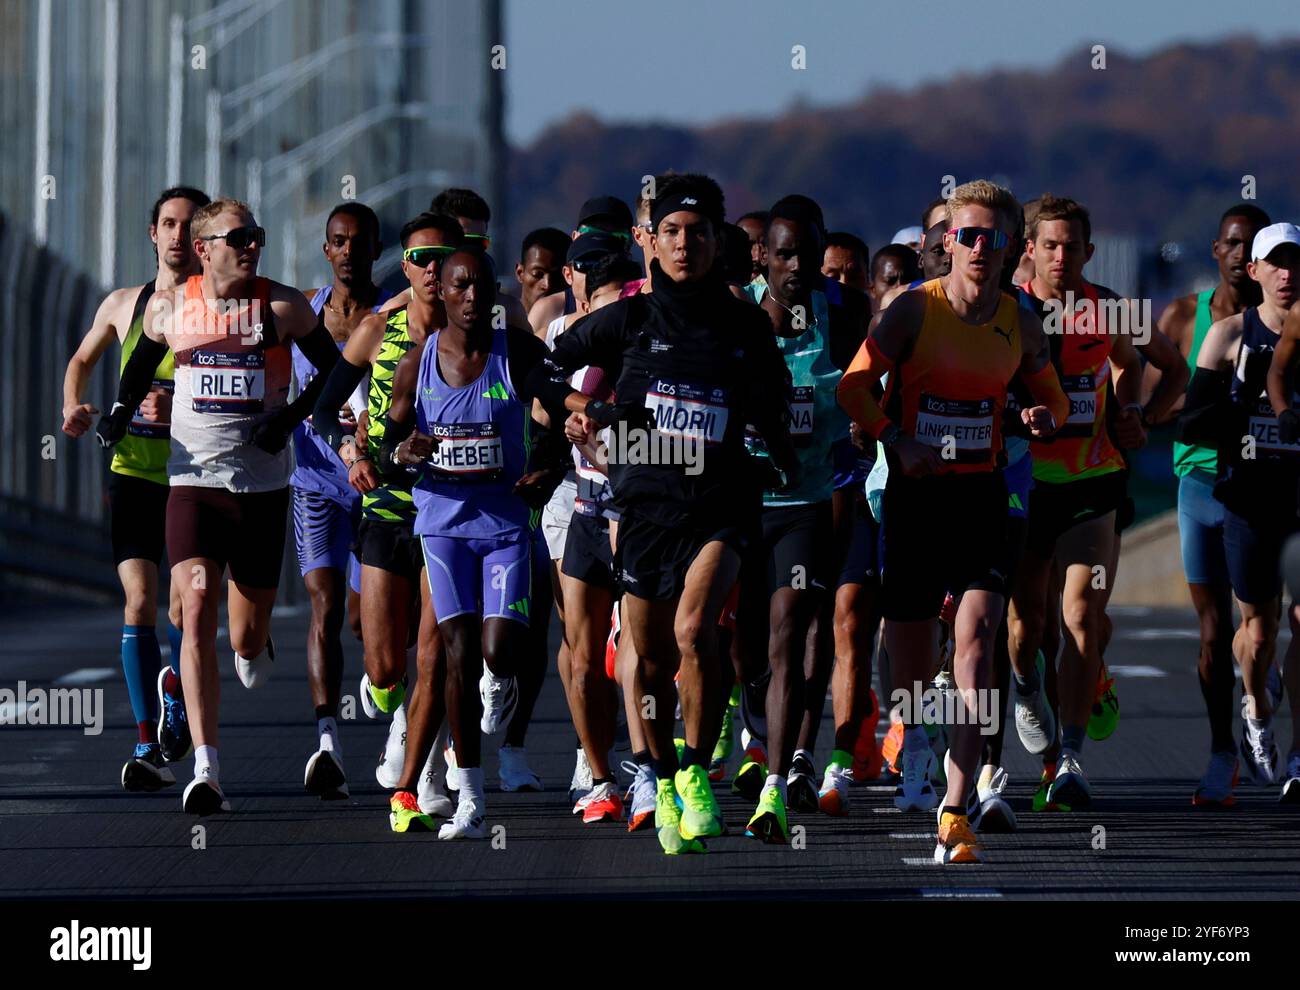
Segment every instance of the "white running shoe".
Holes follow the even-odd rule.
[[[1017,831],[1017,820],[1013,810],[1002,795],[1009,781],[1008,773],[1001,767],[986,766],[982,770],[976,789],[979,804],[978,821],[978,830],[987,833],[1008,833]]]
[[[234,657],[237,674],[242,684],[249,689],[255,689],[263,686],[269,679],[275,658],[273,642],[268,635],[265,651],[250,660],[235,653]]]
[[[1300,752],[1292,752],[1289,757],[1284,781],[1279,799],[1280,803],[1287,804],[1300,804]]]
[[[469,797],[467,790],[462,792],[454,816],[440,827],[438,835],[439,840],[474,839],[480,840],[487,838],[488,834],[483,807]]]
[[[307,762],[304,778],[304,786],[307,792],[318,796],[323,800],[342,800],[350,796],[345,774],[340,758],[335,751],[322,749],[314,753]]]
[[[407,728],[404,705],[394,712],[394,717],[390,725],[386,743],[375,772],[377,780],[382,787],[390,790],[396,787],[401,778],[404,768]]]
[[[849,789],[853,781],[851,768],[841,767],[837,764],[830,764],[825,769],[822,783],[818,795],[818,805],[820,810],[827,815],[838,817],[847,815],[849,807]]]
[[[366,717],[372,720],[379,720],[382,714],[375,703],[370,690],[371,684],[367,674],[363,673],[360,683],[359,693],[361,706]]]
[[[569,790],[569,801],[576,806],[578,801],[593,789],[593,774],[584,749],[580,747],[576,752],[575,768]]]
[[[1212,752],[1207,768],[1193,796],[1193,804],[1199,806],[1210,806],[1214,805],[1227,807],[1236,803],[1233,791],[1239,780],[1239,763],[1236,752],[1231,750]]]
[[[498,750],[499,762],[499,778],[501,790],[505,792],[527,791],[538,792],[543,790],[541,779],[531,768],[528,763],[526,749],[522,747],[503,746]]]
[[[938,800],[931,778],[936,760],[927,738],[921,746],[908,749],[905,732],[905,741],[900,757],[902,764],[902,774],[895,791],[894,804],[901,811],[931,811],[937,806]]]
[[[231,807],[215,777],[196,775],[184,791],[182,799],[183,809],[186,813],[204,817],[220,812],[227,813],[231,811]]]
[[[1242,731],[1240,746],[1240,753],[1243,763],[1254,782],[1261,785],[1270,786],[1278,782],[1280,766],[1280,755],[1276,745],[1270,723],[1247,716],[1245,703],[1250,699],[1243,696]]]
[[[624,761],[620,768],[634,777],[624,797],[624,801],[628,808],[629,831],[635,831],[644,823],[653,819],[656,808],[656,779],[653,769],[649,766],[641,766],[632,761]]]
[[[1090,785],[1082,768],[1077,754],[1063,750],[1058,757],[1056,775],[1048,790],[1047,803],[1060,806],[1064,809],[1075,811],[1090,807],[1091,799]]]
[[[417,801],[421,812],[428,815],[446,818],[453,817],[455,806],[447,792],[443,770],[439,768],[439,756],[443,749],[448,731],[448,725],[444,722],[432,744],[417,786]]]
[[[446,745],[443,751],[443,757],[446,768],[445,779],[445,784],[449,794],[458,794],[460,787],[460,781],[459,770],[454,747],[454,741],[450,736],[449,730]]]
[[[1056,739],[1057,730],[1055,716],[1046,694],[1045,681],[1046,662],[1040,650],[1037,656],[1036,663],[1039,681],[1038,690],[1025,696],[1012,688],[1015,701],[1014,714],[1017,732],[1022,744],[1031,755],[1039,755],[1048,749]]]
[[[493,674],[485,664],[479,684],[479,688],[483,709],[481,720],[481,730],[486,735],[492,735],[504,729],[509,723],[518,702],[518,686],[514,677],[500,678]]]

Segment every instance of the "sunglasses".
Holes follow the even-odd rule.
[[[418,268],[426,268],[436,260],[444,259],[454,253],[456,248],[449,246],[442,246],[435,245],[411,247],[404,249],[402,253],[403,260]]]
[[[490,248],[491,240],[490,235],[484,234],[472,234],[466,233],[464,237],[466,241],[475,241],[480,242],[479,247],[485,251]]]
[[[578,234],[597,233],[619,238],[627,242],[631,242],[631,236],[629,232],[625,231],[613,230],[587,225],[580,225],[578,228]]]
[[[1003,231],[998,229],[978,227],[950,228],[946,233],[954,235],[957,243],[969,248],[975,248],[979,239],[984,238],[986,250],[998,250],[1006,246],[1008,242],[1008,235]]]
[[[570,267],[575,271],[581,273],[586,274],[593,270],[607,256],[603,254],[587,255],[570,263]]]
[[[243,250],[251,244],[255,244],[260,247],[266,244],[266,234],[265,229],[259,226],[245,226],[233,229],[223,234],[209,235],[199,238],[204,241],[211,241],[219,239],[224,239],[229,247],[235,250]]]

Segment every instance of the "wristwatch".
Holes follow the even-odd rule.
[[[880,442],[885,448],[889,449],[902,437],[903,433],[898,424],[890,423],[881,433],[878,438]]]

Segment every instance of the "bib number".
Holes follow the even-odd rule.
[[[259,350],[240,352],[195,352],[191,363],[190,376],[193,412],[212,414],[249,414],[263,412],[265,388],[265,353]]]
[[[432,424],[432,435],[440,441],[427,462],[441,481],[479,482],[498,480],[504,467],[504,450],[499,428],[496,423]]]
[[[918,408],[915,433],[916,439],[939,450],[953,449],[956,463],[986,463],[992,458],[993,423],[995,403],[993,399],[962,400],[922,394]]]
[[[796,446],[805,446],[811,443],[814,429],[814,413],[815,403],[813,387],[794,387],[790,408],[791,416],[789,430],[792,440]]]
[[[1257,452],[1292,457],[1300,455],[1300,444],[1286,444],[1280,440],[1278,422],[1268,399],[1259,399],[1249,417],[1249,434],[1255,439]]]
[[[1070,403],[1069,417],[1057,436],[1064,437],[1090,437],[1094,431],[1099,411],[1097,380],[1093,375],[1062,377],[1062,388],[1066,393]]]
[[[721,443],[726,431],[729,411],[727,407],[725,390],[662,380],[656,380],[646,394],[645,407],[654,415],[654,429],[664,434],[714,445]]]

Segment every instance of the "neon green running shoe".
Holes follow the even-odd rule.
[[[724,708],[720,735],[712,755],[708,771],[709,781],[718,782],[725,778],[727,762],[734,749],[734,706],[729,703]]]
[[[1038,787],[1032,799],[1031,807],[1034,812],[1053,811],[1071,811],[1068,806],[1048,801],[1048,796],[1056,775],[1056,763],[1044,764],[1044,766]]]
[[[704,848],[700,841],[683,839],[680,831],[681,813],[673,780],[659,779],[656,783],[655,825],[661,846],[667,855],[678,855],[683,853],[704,852]]]
[[[725,830],[722,816],[706,772],[702,766],[694,765],[688,769],[679,771],[675,778],[675,787],[682,800],[680,831],[684,839],[706,838],[721,835]]]
[[[399,791],[390,797],[390,826],[393,832],[401,833],[427,831],[431,832],[436,831],[436,826],[431,817],[420,810],[416,795],[409,791]]]
[[[778,787],[765,787],[761,792],[756,810],[746,827],[746,835],[770,844],[786,844],[788,834],[785,802]]]
[[[390,688],[381,688],[368,681],[367,687],[376,708],[385,714],[391,714],[400,707],[406,696],[406,685],[404,681],[400,680]]]
[[[1089,738],[1096,741],[1105,740],[1114,732],[1119,720],[1119,706],[1113,677],[1108,677],[1104,662],[1099,675],[1097,691],[1086,730]]]

